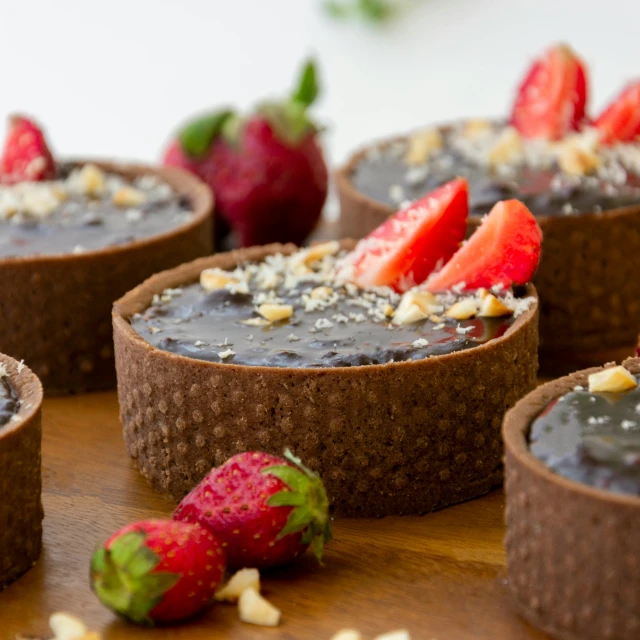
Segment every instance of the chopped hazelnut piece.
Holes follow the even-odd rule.
[[[493,165],[508,164],[513,162],[523,153],[524,147],[522,139],[517,130],[513,127],[507,127],[500,135],[492,148],[489,152],[488,157],[489,162]]]
[[[324,243],[316,244],[293,255],[291,259],[291,265],[295,273],[303,273],[308,271],[308,266],[323,259],[324,257],[337,254],[340,248],[339,241],[332,241]]]
[[[483,119],[470,119],[464,124],[463,135],[471,140],[475,140],[489,134],[493,129],[493,125],[489,120]]]
[[[146,199],[146,195],[141,191],[130,186],[123,186],[113,193],[112,200],[115,205],[121,207],[133,207],[138,206],[144,203]]]
[[[465,298],[455,303],[446,311],[445,316],[459,320],[471,319],[477,314],[477,304],[475,300],[470,298]]]
[[[566,143],[561,148],[558,160],[558,165],[563,172],[570,175],[578,177],[592,173],[599,168],[601,164],[601,160],[596,153],[592,150],[576,144]]]
[[[85,637],[88,633],[88,629],[82,620],[72,615],[65,612],[58,612],[51,615],[49,619],[49,625],[55,637],[55,640],[79,640]]]
[[[293,306],[289,305],[270,303],[263,303],[258,308],[258,313],[271,322],[288,319],[293,315]]]
[[[426,318],[432,311],[441,309],[436,297],[432,293],[424,291],[410,291],[404,294],[393,316],[393,323],[398,325],[411,324]]]
[[[353,629],[342,629],[332,636],[331,640],[361,640],[362,637],[360,631]]]
[[[394,314],[394,310],[393,308],[389,303],[385,304],[382,310],[385,316],[389,318],[393,316]]]
[[[275,607],[265,599],[253,588],[249,587],[243,591],[239,597],[238,603],[239,617],[242,622],[263,626],[278,626],[281,616],[281,611]]]
[[[506,306],[502,301],[492,294],[486,294],[482,299],[480,305],[480,309],[477,315],[480,317],[499,317],[512,315],[513,311]]]
[[[408,149],[405,158],[405,163],[412,166],[423,164],[428,161],[433,152],[441,149],[443,145],[442,136],[438,129],[431,128],[414,133],[408,140]]]
[[[637,387],[638,383],[635,377],[628,370],[621,366],[615,366],[596,373],[590,374],[588,378],[590,392],[603,392],[620,393]]]
[[[202,271],[200,275],[200,285],[208,292],[224,288],[229,284],[237,284],[239,281],[230,274],[230,273],[218,268],[210,268]]]
[[[94,164],[85,164],[79,171],[77,175],[78,185],[81,192],[91,196],[98,196],[105,192],[106,186],[106,180],[104,172]]]
[[[249,326],[263,327],[271,324],[270,321],[260,317],[254,317],[246,320],[241,321],[241,325],[242,324]]]
[[[310,297],[314,299],[327,299],[333,294],[333,290],[327,286],[321,286],[317,287],[311,291]]]
[[[235,573],[224,586],[217,591],[214,598],[219,601],[237,602],[239,598],[246,589],[251,588],[260,593],[260,575],[258,569],[252,568],[245,568]]]

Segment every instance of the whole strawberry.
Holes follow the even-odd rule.
[[[287,450],[283,459],[259,452],[248,452],[234,456],[221,466],[212,470],[181,502],[174,513],[174,519],[187,522],[197,522],[212,531],[224,546],[229,566],[234,568],[253,567],[262,569],[290,563],[310,546],[316,556],[321,562],[324,543],[331,539],[328,499],[320,477],[302,464]]]
[[[283,100],[263,103],[244,117],[230,110],[222,110],[193,120],[184,127],[165,152],[163,163],[183,168],[197,175],[213,189],[215,195],[217,220],[232,230],[236,242],[243,246],[276,242],[302,243],[315,226],[320,216],[327,194],[328,177],[327,170],[317,139],[317,130],[308,116],[307,110],[314,102],[319,92],[314,63],[310,61],[304,68],[299,84],[292,96]]]
[[[103,604],[115,612],[133,622],[150,624],[175,622],[193,616],[210,603],[225,571],[225,555],[219,542],[211,532],[196,525],[176,521],[155,519],[130,524],[116,533],[94,553],[91,564],[91,586]]]
[[[42,131],[34,121],[24,116],[14,115],[9,118],[9,128],[0,160],[0,182],[7,184],[25,181],[40,181],[54,178],[56,173],[55,163]]]

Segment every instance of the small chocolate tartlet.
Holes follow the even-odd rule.
[[[536,216],[544,235],[542,257],[534,282],[540,298],[540,362],[543,373],[563,373],[632,355],[640,328],[640,304],[634,284],[640,268],[640,150],[631,145],[597,149],[589,135],[571,137],[545,151],[540,141],[524,142],[511,129],[497,123],[470,120],[376,143],[356,153],[335,176],[341,208],[340,235],[361,238],[380,225],[406,201],[418,198],[443,183],[460,175],[469,180],[471,209],[469,234],[478,226],[482,216],[499,200],[514,198],[522,200]]]
[[[44,517],[41,500],[41,408],[43,392],[38,378],[24,365],[0,353],[0,585],[1,590],[32,567],[40,556],[42,541],[42,521]]]
[[[349,516],[375,516],[426,512],[486,493],[502,481],[500,423],[506,409],[535,386],[537,367],[537,300],[532,286],[527,292],[533,303],[496,337],[476,346],[416,359],[400,345],[392,346],[402,361],[384,360],[380,363],[346,366],[349,356],[340,340],[325,365],[309,366],[294,359],[291,367],[281,358],[270,365],[232,363],[235,356],[249,362],[257,350],[237,349],[221,340],[214,355],[208,347],[175,338],[184,335],[179,314],[173,312],[145,314],[159,297],[186,296],[185,309],[192,309],[189,286],[200,281],[203,269],[231,271],[245,263],[262,263],[268,256],[290,255],[298,249],[292,245],[271,245],[236,251],[202,259],[152,277],[115,303],[113,315],[118,390],[125,442],[138,467],[156,489],[180,500],[209,470],[240,451],[263,450],[280,456],[287,446],[322,475],[337,514]],[[151,328],[143,321],[162,316],[166,328],[175,320],[176,334],[155,346],[140,335]],[[315,319],[285,332],[308,331],[328,325]],[[205,314],[204,302],[196,322],[210,329],[215,319]],[[460,339],[467,329],[454,326],[451,333]],[[420,351],[428,342],[419,338],[411,346]],[[237,313],[231,300],[220,308]],[[343,241],[342,249],[353,248],[353,241]],[[301,348],[313,348],[305,337]],[[368,339],[353,329],[360,342]],[[217,295],[211,298],[211,306],[220,302]],[[437,325],[429,329],[437,334],[442,329]],[[355,313],[354,327],[362,326]]]
[[[40,378],[47,394],[60,394],[110,388],[116,385],[110,316],[113,301],[154,273],[210,253],[212,248],[211,233],[212,196],[208,188],[188,173],[172,168],[155,168],[126,164],[77,162],[63,166],[65,171],[91,167],[76,174],[88,193],[95,183],[121,177],[131,183],[115,190],[110,201],[86,202],[72,194],[51,203],[57,194],[43,183],[26,183],[17,187],[17,213],[13,214],[11,202],[0,202],[3,218],[3,238],[0,244],[0,296],[4,302],[0,308],[0,350],[25,361]],[[188,215],[178,224],[164,216],[166,227],[153,221],[154,212],[145,213],[139,205],[145,181],[151,179],[169,187],[176,197],[184,200]],[[57,207],[50,218],[56,223],[41,224],[36,216],[32,225],[29,217],[20,217],[19,206],[29,206],[35,214]],[[105,221],[117,205],[119,219],[130,219],[131,228],[109,228]],[[82,229],[76,224],[79,214],[87,217]],[[71,246],[75,239],[87,246]],[[146,214],[148,221],[136,222]],[[142,227],[136,236],[136,225]]]
[[[611,471],[600,460],[610,458],[612,439],[603,426],[607,418],[601,408],[611,401],[612,413],[618,416],[622,409],[616,408],[617,394],[604,393],[592,401],[593,415],[585,420],[589,437],[572,454],[569,450],[574,438],[572,418],[553,419],[554,429],[566,428],[566,437],[553,433],[547,442],[537,432],[532,445],[529,441],[533,424],[553,402],[566,395],[564,402],[576,402],[574,407],[564,409],[587,415],[585,397],[576,398],[576,390],[582,397],[590,375],[605,369],[596,368],[581,371],[543,385],[521,400],[506,414],[503,430],[506,451],[505,470],[507,534],[505,540],[507,555],[509,583],[519,610],[534,625],[556,637],[565,640],[635,639],[640,637],[640,592],[637,585],[640,572],[640,537],[636,534],[640,516],[640,497],[635,493],[636,473],[625,472],[629,459],[621,466],[614,456]],[[632,358],[622,364],[632,375],[640,374],[640,359]],[[622,420],[618,432],[637,428],[636,421]],[[555,442],[559,450],[555,458],[548,455],[549,442]]]

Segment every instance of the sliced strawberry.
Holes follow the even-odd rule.
[[[54,178],[56,172],[55,163],[42,131],[35,122],[23,116],[12,116],[9,120],[9,128],[0,160],[0,182],[7,183],[12,183],[24,181],[38,181]]]
[[[523,284],[530,281],[538,266],[542,236],[541,230],[535,218],[523,203],[517,200],[499,201],[493,208],[476,231],[443,268],[440,272],[427,282],[427,288],[432,292],[449,290],[462,283],[462,290],[471,290],[501,285],[508,287],[514,284]]]
[[[510,121],[513,126],[526,138],[560,139],[569,132],[577,129],[584,118],[588,93],[588,85],[585,65],[568,46],[559,45],[550,49],[539,59],[534,62],[518,90]]]
[[[404,291],[424,281],[439,263],[445,263],[456,251],[465,235],[468,212],[468,185],[465,179],[458,178],[440,187],[391,217],[359,243],[345,259],[345,267],[350,270],[348,278],[361,287],[388,286],[400,291]]]
[[[596,119],[592,126],[598,130],[601,142],[608,144],[631,141],[640,136],[640,80],[628,85],[606,108]]]

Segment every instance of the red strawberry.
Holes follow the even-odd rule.
[[[508,287],[514,284],[523,284],[530,281],[538,265],[542,238],[542,232],[535,218],[523,203],[517,200],[499,201],[492,209],[472,236],[456,253],[440,272],[427,282],[427,288],[431,291],[445,291],[463,282],[466,290],[491,287],[498,284]]]
[[[213,531],[225,549],[229,566],[234,568],[253,567],[262,569],[281,565],[291,562],[311,546],[317,558],[321,561],[324,543],[331,538],[327,496],[320,477],[304,465],[287,450],[283,459],[259,452],[247,452],[232,457],[220,467],[214,469],[179,504],[174,514],[174,519],[187,522],[196,522]]]
[[[133,622],[150,624],[173,622],[193,616],[208,605],[221,581],[225,570],[225,555],[219,542],[211,532],[196,525],[168,520],[157,519],[138,522],[125,527],[113,535],[104,546],[95,551],[91,564],[91,586],[104,605]]]
[[[540,58],[534,62],[518,90],[510,121],[513,126],[526,138],[542,138],[550,140],[559,139],[571,131],[576,130],[584,119],[588,92],[586,69],[584,64],[567,45],[558,45],[551,48]]]
[[[345,277],[361,287],[388,286],[400,291],[404,291],[424,281],[439,263],[443,264],[455,253],[465,236],[468,211],[468,185],[465,179],[458,178],[440,187],[390,218],[361,241],[345,259],[343,266]]]
[[[294,95],[282,101],[264,103],[244,119],[230,110],[223,110],[195,120],[186,125],[166,151],[163,160],[165,164],[179,166],[196,174],[213,189],[216,200],[216,214],[233,230],[242,246],[271,243],[275,241],[301,244],[316,225],[326,198],[328,181],[327,169],[316,138],[317,130],[309,119],[307,111],[318,95],[315,67],[311,62],[305,66],[299,86]]]
[[[42,131],[35,122],[23,116],[16,115],[9,118],[9,129],[0,161],[0,182],[7,183],[12,183],[24,181],[39,181],[54,178],[56,173],[55,163]]]
[[[606,108],[591,125],[598,129],[601,141],[605,144],[611,144],[617,142],[626,142],[634,140],[640,136],[640,80],[628,85]]]

